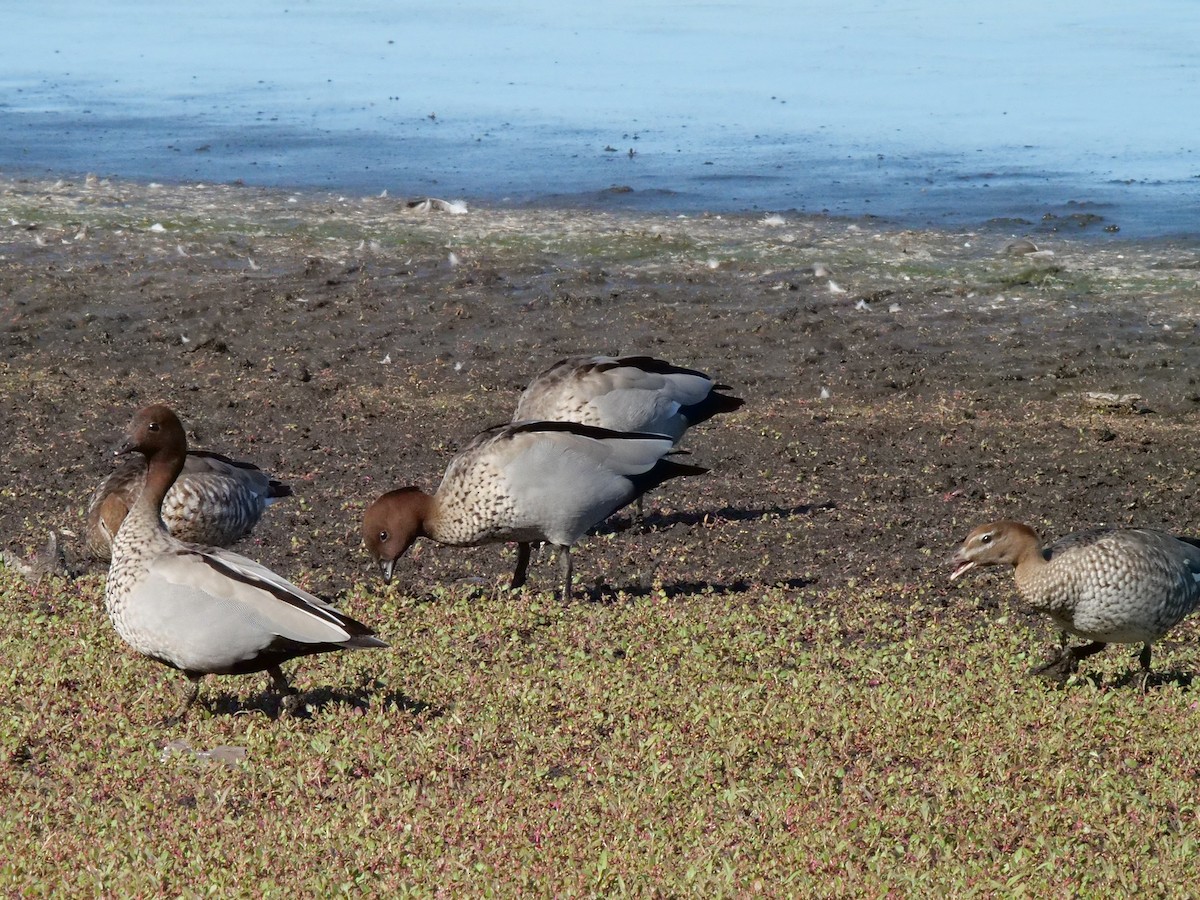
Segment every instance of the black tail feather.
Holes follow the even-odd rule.
[[[744,405],[745,401],[741,398],[719,393],[714,389],[705,399],[698,403],[683,407],[681,411],[688,421],[689,426],[701,423],[715,416],[735,411]]]
[[[643,494],[676,477],[686,477],[702,475],[710,471],[704,467],[678,462],[673,459],[663,458],[658,461],[652,469],[639,475],[629,476],[637,492],[630,498],[630,502]]]

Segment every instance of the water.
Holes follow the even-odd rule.
[[[975,224],[998,218],[1025,219],[1014,231],[1042,228],[1043,215],[1096,214],[1127,237],[1200,232],[1200,4],[1185,0],[960,3],[956,0],[811,2],[620,0],[575,5],[545,0],[424,4],[370,0],[323,2],[206,0],[204,4],[6,0],[0,54],[0,171],[10,174],[97,174],[144,180],[217,181],[524,204],[552,202],[674,211],[797,210],[883,217],[905,224]]]

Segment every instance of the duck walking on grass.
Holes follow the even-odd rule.
[[[294,713],[298,698],[280,669],[281,664],[296,657],[339,650],[388,646],[372,630],[252,560],[225,550],[183,543],[167,531],[160,514],[163,499],[185,465],[186,435],[177,415],[164,405],[144,407],[132,420],[122,452],[141,452],[148,460],[144,486],[114,538],[104,604],[121,639],[140,653],[183,672],[189,682],[184,702],[174,720],[181,720],[198,696],[200,679],[207,674],[243,674],[265,670],[283,696],[283,709]]]
[[[182,541],[210,546],[230,546],[250,534],[268,507],[277,500],[292,495],[290,486],[270,477],[256,466],[211,452],[195,450],[187,453],[182,471],[164,498],[161,516],[171,534]],[[103,479],[91,498],[86,517],[87,548],[94,558],[110,560],[112,539],[141,491],[147,467],[144,457],[133,457]]]
[[[1144,691],[1150,674],[1151,646],[1200,604],[1200,540],[1147,529],[1099,529],[1071,534],[1046,547],[1030,527],[1014,521],[1001,521],[979,526],[970,533],[954,557],[953,581],[976,566],[1013,565],[1018,590],[1029,605],[1050,615],[1064,632],[1062,654],[1033,671],[1064,679],[1077,669],[1079,661],[1103,650],[1107,643],[1141,643],[1139,682]],[[1067,633],[1080,636],[1091,643],[1074,647],[1067,646]]]
[[[669,436],[620,432],[568,422],[524,422],[498,426],[480,433],[451,461],[436,492],[431,496],[412,486],[383,494],[367,508],[363,522],[364,543],[380,567],[384,580],[390,582],[396,562],[420,536],[445,544],[464,547],[511,540],[518,543],[518,558],[512,588],[525,584],[532,541],[546,541],[560,548],[561,599],[570,600],[572,574],[571,547],[591,528],[647,491],[674,477],[700,475],[708,470],[669,459],[674,444]]]

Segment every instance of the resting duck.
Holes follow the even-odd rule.
[[[148,461],[144,486],[113,540],[111,562],[104,603],[119,636],[139,653],[182,671],[190,683],[175,721],[181,720],[198,696],[200,679],[207,674],[239,674],[266,671],[283,697],[284,710],[295,711],[298,699],[279,666],[296,657],[339,650],[388,646],[372,630],[257,563],[230,551],[184,543],[170,534],[159,515],[164,498],[186,463],[186,434],[176,414],[166,406],[152,405],[139,411],[129,427],[122,452],[140,452]]]
[[[977,566],[1013,565],[1018,590],[1029,605],[1050,615],[1064,632],[1062,654],[1034,671],[1064,678],[1076,669],[1079,661],[1103,650],[1107,643],[1142,643],[1139,679],[1144,690],[1150,673],[1151,646],[1200,604],[1200,540],[1147,529],[1099,529],[1071,534],[1045,548],[1035,531],[1019,522],[1001,521],[979,526],[970,533],[954,557],[953,581]],[[1077,635],[1091,642],[1078,648],[1066,646],[1066,633]]]
[[[363,517],[364,544],[378,563],[385,581],[390,581],[396,562],[420,536],[446,545],[467,546],[506,541],[518,542],[518,557],[512,585],[515,589],[525,583],[532,541],[545,541],[560,547],[561,597],[570,600],[572,569],[570,548],[592,527],[651,488],[673,477],[699,475],[708,470],[669,459],[674,441],[663,435],[628,433],[566,422],[522,422],[493,427],[477,435],[449,464],[439,487],[432,496],[412,486],[386,493],[371,504]]]
[[[187,452],[183,469],[164,499],[161,516],[171,534],[185,542],[222,547],[234,544],[251,532],[267,508],[277,500],[293,494],[289,486],[272,478],[251,463],[234,460],[216,453],[196,450]],[[141,491],[147,468],[146,460],[139,456],[128,460],[104,479],[91,497],[86,516],[86,538],[88,550],[95,558],[106,561],[111,558],[112,539]]]

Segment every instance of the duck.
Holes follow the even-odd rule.
[[[561,359],[532,379],[519,398],[512,421],[544,420],[577,422],[618,431],[666,434],[677,444],[688,429],[718,415],[732,412],[743,406],[745,400],[722,392],[731,389],[703,372],[678,366],[650,356],[622,356],[580,355]]]
[[[365,546],[380,569],[385,583],[390,583],[396,562],[420,536],[453,547],[512,541],[518,544],[517,564],[511,586],[515,589],[525,585],[532,542],[547,542],[560,549],[560,599],[570,601],[572,589],[572,548],[592,527],[649,490],[674,477],[703,475],[708,469],[674,460],[674,441],[667,435],[623,432],[571,422],[533,421],[497,425],[476,435],[450,463],[435,494],[429,495],[413,485],[390,491],[375,499],[364,512],[362,531]]]
[[[165,496],[186,465],[186,434],[178,416],[168,407],[158,403],[139,410],[128,427],[120,453],[141,453],[146,459],[145,483],[113,538],[110,568],[105,591],[105,608],[120,638],[138,653],[181,672],[188,680],[181,709],[166,722],[180,722],[198,698],[201,679],[208,674],[244,674],[265,671],[282,697],[282,709],[294,714],[299,698],[279,666],[297,657],[348,649],[382,648],[389,646],[373,630],[258,563],[229,550],[187,543],[170,534],[160,515]]]
[[[619,356],[579,355],[563,358],[535,376],[519,397],[512,421],[541,420],[569,421],[620,431],[669,435],[678,446],[687,430],[714,417],[735,411],[744,405],[744,399],[721,392],[732,389],[703,372],[678,366],[662,359],[641,355]],[[635,527],[644,527],[643,499],[638,496],[634,513]]]
[[[293,495],[290,486],[273,478],[252,463],[236,460],[212,451],[188,450],[181,473],[164,498],[161,515],[169,531],[184,542],[227,548],[251,533],[266,510],[278,500]],[[113,537],[141,491],[147,468],[146,459],[140,455],[128,459],[102,480],[90,498],[86,514],[85,538],[88,552],[97,560],[110,561]]]
[[[1064,680],[1076,670],[1080,661],[1104,650],[1108,643],[1142,644],[1138,680],[1145,691],[1151,671],[1151,647],[1200,604],[1200,540],[1146,528],[1100,528],[1069,534],[1046,547],[1034,529],[1020,522],[1005,520],[981,525],[972,530],[954,556],[952,582],[978,566],[1012,565],[1018,590],[1029,606],[1048,614],[1063,632],[1062,652],[1032,672]],[[1089,641],[1081,646],[1068,646],[1070,634]]]

